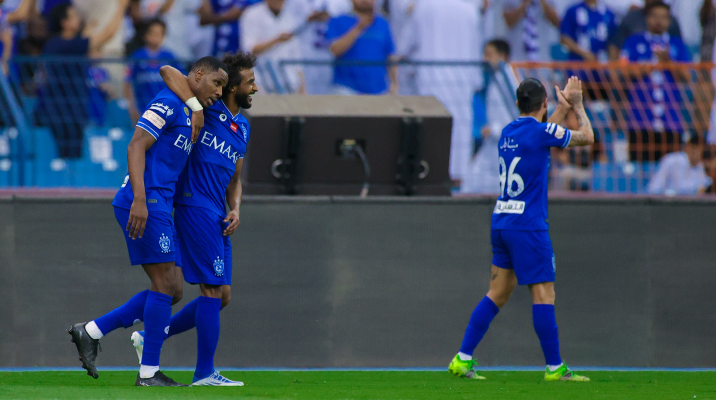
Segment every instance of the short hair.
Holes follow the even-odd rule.
[[[516,91],[518,106],[520,113],[527,114],[537,111],[541,108],[542,104],[547,97],[547,93],[545,88],[539,80],[532,78],[528,78],[521,82]]]
[[[221,69],[228,73],[227,67],[219,59],[210,56],[206,56],[198,60],[193,64],[191,68],[191,72],[195,72],[200,69],[204,69],[205,71],[210,73],[215,72]]]
[[[146,35],[150,28],[154,25],[160,25],[163,29],[166,34],[167,29],[167,25],[166,24],[162,19],[158,18],[154,18],[147,21],[144,26],[143,35]]]
[[[227,72],[229,76],[227,86],[228,88],[236,86],[241,83],[241,71],[254,68],[256,64],[256,57],[253,53],[247,52],[237,52],[234,54],[229,53],[223,56],[222,62],[228,67]]]
[[[493,46],[496,50],[498,53],[503,55],[507,58],[509,59],[511,51],[510,46],[508,42],[502,39],[494,39],[487,42],[485,46]]]
[[[653,10],[659,8],[663,8],[667,10],[670,13],[671,8],[669,4],[668,4],[663,1],[659,0],[649,4],[644,7],[644,15],[648,16]]]
[[[68,3],[64,3],[53,7],[48,16],[48,27],[50,32],[54,34],[58,34],[62,32],[62,23],[67,17],[69,8],[73,6]]]

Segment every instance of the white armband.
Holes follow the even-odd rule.
[[[193,98],[188,99],[185,103],[193,112],[202,111],[203,109],[202,105],[200,103],[196,97],[191,97]]]

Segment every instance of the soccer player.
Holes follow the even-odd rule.
[[[171,316],[171,306],[176,287],[175,262],[179,260],[175,252],[175,231],[171,213],[176,181],[184,167],[192,149],[192,111],[202,111],[202,105],[211,106],[220,98],[228,79],[226,68],[217,58],[205,57],[195,62],[186,81],[192,95],[184,104],[171,90],[163,89],[147,107],[136,126],[133,138],[128,146],[128,175],[113,201],[117,221],[123,229],[132,265],[142,265],[151,282],[150,289],[138,293],[122,306],[91,322],[76,324],[68,330],[76,346],[83,366],[91,377],[98,378],[95,362],[100,338],[119,327],[127,328],[144,320],[146,333],[143,359],[136,382],[136,386],[182,386],[159,371],[159,360],[162,343],[166,337]]]
[[[585,146],[594,143],[594,134],[582,102],[581,81],[572,76],[562,92],[556,87],[559,104],[552,116],[547,121],[547,91],[537,79],[527,79],[521,83],[516,92],[520,117],[503,129],[499,144],[500,196],[493,212],[491,239],[493,250],[493,256],[489,291],[473,311],[459,352],[453,359],[447,370],[454,375],[471,379],[486,379],[475,371],[476,361],[472,356],[474,350],[488,329],[492,320],[508,300],[516,284],[528,285],[533,299],[533,321],[547,364],[544,377],[546,381],[566,380],[585,381],[590,379],[572,372],[560,358],[558,332],[554,309],[555,258],[548,230],[547,191],[551,147]],[[570,107],[574,108],[579,120],[579,131],[571,131],[559,126]]]
[[[226,54],[222,60],[229,70],[229,82],[221,100],[206,110],[205,126],[184,171],[177,184],[174,216],[176,224],[184,278],[190,284],[200,284],[201,295],[172,317],[169,329],[169,336],[179,334],[196,326],[198,345],[197,361],[193,382],[194,386],[243,386],[242,382],[229,380],[215,371],[213,362],[220,331],[220,310],[229,303],[232,271],[232,258],[230,236],[238,228],[242,188],[240,177],[245,153],[250,134],[249,122],[239,113],[241,108],[251,108],[252,96],[258,91],[253,70],[257,58],[251,53]],[[167,84],[180,98],[190,98],[191,92],[182,73],[173,67],[165,66],[160,70]],[[141,331],[132,334],[132,341],[141,360],[144,339]],[[225,203],[231,209],[227,215]]]

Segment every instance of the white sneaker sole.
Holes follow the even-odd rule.
[[[140,366],[141,365],[143,349],[144,342],[144,338],[139,334],[140,333],[136,331],[134,332],[133,332],[130,339],[134,348],[135,348],[137,355]]]
[[[244,383],[239,381],[232,381],[231,383],[219,382],[209,378],[206,378],[193,383],[192,384],[191,386],[235,386],[233,387],[240,386],[244,386]]]

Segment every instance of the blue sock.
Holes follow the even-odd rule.
[[[485,296],[476,307],[473,312],[466,330],[460,350],[460,352],[471,355],[473,354],[474,350],[482,339],[487,331],[491,322],[499,312],[499,309],[493,301],[489,297]]]
[[[196,311],[196,322],[198,346],[196,371],[195,369],[194,380],[206,378],[214,372],[214,356],[218,343],[220,331],[220,319],[221,299],[199,296]]]
[[[559,346],[558,329],[555,316],[555,309],[554,305],[542,304],[533,304],[533,320],[534,328],[539,338],[542,349],[545,357],[546,365],[560,365],[562,362],[560,355]]]
[[[169,337],[188,331],[196,326],[196,311],[199,298],[197,298],[187,304],[178,312],[171,317],[168,337]]]
[[[142,322],[144,318],[144,310],[147,297],[149,290],[145,290],[132,297],[128,302],[97,319],[94,321],[104,336],[120,327],[128,328],[134,325],[136,321]]]
[[[159,362],[162,345],[167,336],[171,315],[171,311],[172,296],[152,291],[149,290],[144,311],[144,320],[145,324],[144,345],[142,359],[142,365],[149,366],[159,366]]]

